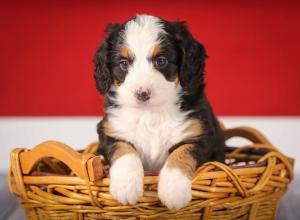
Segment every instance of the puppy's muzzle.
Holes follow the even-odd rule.
[[[136,99],[142,102],[145,102],[149,100],[151,96],[151,91],[148,89],[139,89],[135,92],[134,96],[135,94]]]

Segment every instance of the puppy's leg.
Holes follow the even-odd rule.
[[[166,205],[170,209],[179,209],[187,205],[191,201],[192,197],[192,190],[191,188],[192,184],[192,180],[197,164],[197,160],[193,157],[192,152],[194,145],[192,144],[184,144],[172,152],[168,158],[160,173],[158,188],[158,195],[162,203]]]
[[[143,182],[144,172],[142,163],[137,153],[133,147],[129,144],[125,142],[118,141],[115,142],[113,147],[114,149],[110,161],[111,165],[110,170],[110,176],[111,180],[110,185],[110,192],[114,198],[124,205],[129,204],[135,204],[140,198],[143,194]]]

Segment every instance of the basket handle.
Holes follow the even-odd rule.
[[[227,140],[233,137],[240,137],[245,138],[251,141],[254,144],[244,146],[239,148],[237,148],[228,154],[228,155],[233,156],[239,154],[244,151],[250,149],[257,149],[259,148],[268,150],[269,152],[272,151],[279,152],[277,148],[259,131],[258,130],[251,127],[242,126],[240,127],[232,128],[223,130],[223,132],[225,140]]]
[[[100,180],[103,175],[103,168],[101,158],[92,154],[81,154],[74,150],[68,146],[60,142],[56,141],[47,141],[35,146],[32,150],[28,150],[21,153],[20,154],[19,158],[23,174],[29,174],[33,167],[41,160],[48,157],[52,157],[59,160],[64,163],[80,178],[85,179],[85,173],[83,163],[87,162],[86,163],[86,167],[90,181]]]
[[[273,145],[269,141],[262,133],[255,129],[251,127],[242,126],[240,127],[225,129],[223,131],[225,139],[226,140],[227,140],[233,137],[242,137],[247,139],[254,143],[258,144],[262,144]]]

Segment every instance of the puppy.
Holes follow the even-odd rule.
[[[94,58],[95,68],[94,76],[98,90],[106,99],[105,108],[106,113],[97,128],[101,145],[99,149],[99,154],[103,154],[110,165],[110,192],[114,198],[123,204],[134,204],[143,196],[143,184],[144,170],[160,170],[158,189],[158,195],[162,203],[171,209],[179,209],[187,205],[192,200],[192,180],[197,167],[207,161],[224,161],[224,141],[220,127],[204,92],[204,69],[206,56],[205,47],[196,41],[188,30],[184,22],[169,22],[159,18],[147,15],[137,15],[136,17],[122,24],[112,24],[107,27],[107,34],[103,42],[97,51]]]

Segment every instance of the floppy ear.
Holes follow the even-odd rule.
[[[179,72],[179,77],[180,83],[184,91],[189,94],[193,94],[198,93],[202,91],[204,87],[204,69],[205,65],[206,53],[204,46],[195,40],[189,31],[185,23],[186,22],[173,22],[172,24],[176,43],[179,47],[181,54],[181,62]]]
[[[109,47],[111,44],[111,38],[113,34],[114,33],[119,29],[120,25],[118,24],[109,24],[106,28],[107,35],[106,36],[103,42],[97,50],[94,56],[94,63],[95,67],[94,72],[94,78],[96,82],[96,86],[98,91],[103,95],[105,95],[109,90],[113,82],[112,75],[108,66],[108,53]]]

